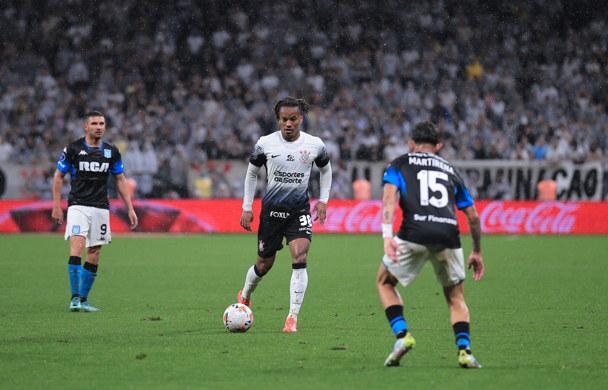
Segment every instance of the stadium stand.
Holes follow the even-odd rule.
[[[475,1],[360,1],[357,6],[332,0],[263,1],[207,1],[202,8],[194,0],[164,1],[109,0],[92,2],[57,0],[12,0],[0,4],[0,162],[53,165],[59,155],[61,146],[81,136],[81,116],[90,109],[102,110],[108,118],[107,137],[122,149],[128,174],[136,178],[140,197],[191,197],[184,185],[188,166],[204,171],[210,160],[246,160],[255,139],[276,129],[271,110],[274,102],[287,95],[306,97],[314,106],[306,119],[305,131],[323,138],[333,161],[385,161],[406,150],[411,128],[418,121],[430,118],[446,133],[446,146],[441,154],[448,159],[466,160],[483,159],[570,161],[603,161],[608,147],[608,14],[595,1],[502,0],[485,4]]]

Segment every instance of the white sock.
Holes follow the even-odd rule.
[[[251,266],[247,273],[246,279],[242,294],[241,296],[243,300],[247,301],[251,301],[251,295],[255,290],[258,285],[261,281],[263,277],[257,275],[254,269],[255,266]]]
[[[292,275],[290,283],[290,308],[288,317],[293,317],[297,322],[298,315],[304,298],[305,292],[307,288],[308,280],[307,271],[305,267],[300,269],[293,269]]]

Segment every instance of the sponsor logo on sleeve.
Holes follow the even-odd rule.
[[[60,161],[65,161],[66,157],[65,152],[63,152],[60,157]]]
[[[263,150],[261,146],[255,145],[252,151],[251,159],[255,160],[260,156],[258,155],[263,154]]]
[[[321,160],[325,160],[329,158],[326,150],[325,147],[323,147],[320,154],[319,159]]]

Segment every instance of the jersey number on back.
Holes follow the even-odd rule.
[[[442,172],[425,170],[421,170],[416,176],[420,183],[420,204],[423,206],[428,206],[429,204],[435,207],[440,208],[445,207],[448,203],[448,193],[445,185],[437,182],[437,179],[448,181],[448,175]],[[429,199],[429,189],[434,192],[440,192],[442,197],[438,198],[433,196]]]

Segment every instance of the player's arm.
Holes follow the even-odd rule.
[[[131,229],[135,229],[138,224],[138,218],[133,208],[129,192],[129,189],[126,177],[123,172],[119,174],[115,174],[114,176],[118,191],[124,203],[128,210],[128,214],[131,225]]]
[[[62,224],[64,219],[64,215],[61,206],[61,192],[63,184],[63,180],[66,174],[57,169],[54,175],[52,189],[53,195],[53,199],[52,220],[58,224]]]
[[[461,209],[466,215],[469,228],[472,240],[472,251],[468,260],[468,268],[473,267],[474,271],[473,275],[473,279],[477,281],[481,280],[484,274],[484,265],[481,253],[481,229],[480,218],[474,205],[469,206]]]
[[[326,218],[326,210],[331,188],[332,178],[332,171],[328,153],[322,140],[318,139],[318,145],[317,156],[314,161],[315,164],[320,172],[320,193],[318,202],[315,205],[311,214],[316,214],[314,221],[320,220],[318,225],[324,226]]]
[[[252,207],[255,191],[257,184],[257,180],[261,166],[254,165],[250,161],[248,168],[245,178],[244,191],[243,210],[240,221],[240,225],[247,231],[251,231],[251,224],[254,218]]]
[[[320,194],[318,202],[315,205],[313,209],[313,214],[317,214],[313,221],[319,220],[319,225],[323,227],[326,219],[326,210],[331,188],[332,180],[332,172],[331,165],[328,160],[327,165],[318,166],[320,173]]]
[[[57,169],[54,176],[52,188],[53,196],[53,207],[51,219],[58,224],[63,224],[64,216],[61,207],[61,192],[63,184],[63,180],[65,176],[69,171],[72,166],[72,155],[69,146],[64,148],[57,164]]]
[[[397,186],[391,183],[385,182],[384,186],[382,202],[382,235],[384,243],[384,251],[386,255],[393,260],[399,263],[397,252],[401,253],[401,250],[393,237],[393,222],[396,205],[396,198],[398,190]]]

